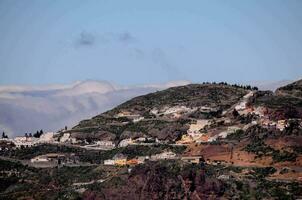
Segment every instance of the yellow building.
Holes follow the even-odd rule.
[[[115,160],[115,165],[120,166],[128,165],[127,164],[127,160],[125,159],[119,159]]]
[[[132,159],[130,160],[129,160],[125,163],[128,165],[137,165],[138,163],[138,159]]]

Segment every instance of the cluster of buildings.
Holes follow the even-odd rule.
[[[271,120],[267,114],[268,113],[267,108],[262,106],[257,106],[259,107],[247,107],[237,110],[238,111],[240,115],[244,115],[248,114],[248,113],[257,115],[260,118],[255,121],[252,122],[252,124],[258,124],[264,127],[269,128],[273,127],[281,131],[283,131],[288,125],[288,121],[286,120]]]
[[[70,154],[54,153],[47,153],[49,154],[40,155],[35,157],[30,160],[31,164],[36,166],[43,167],[55,166],[66,165],[71,165],[78,164],[79,162],[79,158],[74,153]]]
[[[202,137],[206,135],[206,134],[200,131],[206,127],[206,126],[211,124],[210,120],[197,120],[196,123],[190,124],[190,126],[188,130],[187,129],[187,134],[182,136],[181,140],[180,140],[175,143],[180,144],[189,144],[198,140]]]
[[[115,115],[115,118],[118,118],[125,117],[132,120],[132,122],[134,122],[135,123],[140,121],[144,119],[144,117],[143,117],[138,114],[134,114],[128,111],[123,111]]]
[[[5,141],[6,141],[11,143],[15,145],[16,148],[31,147],[40,144],[50,143],[54,143],[56,142],[54,136],[57,134],[53,132],[46,132],[48,133],[43,133],[39,138],[27,136],[18,136],[13,139],[11,139],[5,138],[0,140]]]
[[[191,108],[184,106],[177,106],[169,107],[167,106],[161,109],[159,109],[155,108],[150,111],[150,113],[156,116],[161,117],[159,116],[164,116],[169,118],[173,118],[175,119],[180,118],[183,114],[190,113],[191,113],[197,110],[199,108]]]
[[[118,147],[125,147],[129,145],[148,145],[159,144],[164,143],[156,138],[155,139],[153,138],[144,137],[140,137],[135,139],[129,138],[124,139],[119,142]]]
[[[116,148],[116,146],[114,142],[109,140],[103,140],[101,141],[97,141],[93,144],[88,144],[80,147],[87,149],[96,150],[110,150]]]
[[[252,92],[251,90],[249,93],[244,96],[243,97],[241,101],[235,106],[235,109],[240,115],[247,114],[252,111],[250,107],[247,106],[247,105],[249,98],[253,96],[254,94],[253,90]]]
[[[203,161],[203,158],[200,156],[188,156],[178,157],[174,152],[170,151],[164,151],[164,152],[157,154],[156,154],[149,156],[139,156],[135,158],[129,159],[124,155],[122,154],[117,154],[111,159],[104,160],[104,165],[120,166],[124,166],[128,165],[131,166],[141,164],[149,160],[152,161],[164,160],[168,160],[179,159],[185,162],[196,164],[197,164]]]
[[[166,152],[162,152],[162,153],[149,156],[139,156],[135,158],[130,159],[126,159],[128,158],[122,154],[117,154],[111,159],[104,160],[104,165],[113,165],[117,166],[134,165],[141,164],[145,162],[146,160],[150,160],[154,161],[159,160],[176,159],[177,158],[175,153],[170,151],[164,151]]]
[[[271,120],[267,114],[268,113],[268,109],[266,107],[262,106],[253,107],[247,105],[248,99],[253,96],[254,93],[251,90],[251,92],[244,96],[242,101],[238,104],[235,106],[235,110],[241,115],[254,114],[258,116],[259,118],[257,121],[253,121],[252,124],[260,124],[261,126],[269,128],[273,127],[281,131],[283,131],[288,125],[288,124],[287,120],[276,120],[278,121]]]
[[[141,164],[145,162],[145,160],[149,159],[149,158],[147,155],[146,157],[142,156],[135,158],[131,159],[127,159],[127,157],[125,155],[121,154],[117,154],[111,159],[104,160],[104,165],[112,165],[119,166],[134,165]]]

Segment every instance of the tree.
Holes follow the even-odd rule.
[[[235,117],[235,118],[239,116],[239,114],[237,110],[235,108],[232,113],[233,117]]]
[[[43,130],[41,128],[41,130],[36,132],[33,136],[37,138],[41,138],[39,137],[43,134]]]
[[[35,138],[39,138],[40,136],[39,135],[39,131],[38,131],[33,135]]]
[[[258,89],[258,87],[253,87],[252,89],[257,91]]]
[[[2,136],[3,140],[4,138],[8,138],[8,136],[6,135],[4,131],[3,130]]]

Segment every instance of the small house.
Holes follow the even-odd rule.
[[[104,160],[104,165],[115,165],[115,160],[111,159],[106,159],[108,160]]]
[[[194,164],[197,164],[203,161],[203,157],[201,156],[183,156],[185,157],[181,157],[181,159],[182,161]]]
[[[127,157],[124,155],[120,153],[116,154],[113,158],[113,159],[115,163],[115,165],[119,166],[123,166],[127,164]]]
[[[170,151],[166,151],[159,154],[156,154],[151,156],[151,160],[160,160],[173,159],[177,156],[176,155],[174,152]]]
[[[130,138],[126,138],[128,139],[125,139],[121,141],[120,142],[118,146],[121,147],[125,147],[129,145],[133,144],[133,140]]]

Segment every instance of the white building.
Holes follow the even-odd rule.
[[[196,134],[200,134],[200,132],[199,131],[205,127],[205,126],[209,124],[209,120],[196,120],[198,121],[194,124],[190,124],[190,126],[188,130],[187,131],[188,135],[194,136]]]
[[[37,144],[38,142],[38,138],[30,137],[20,136],[18,136],[14,138],[13,142],[17,148],[26,147],[31,147]]]
[[[126,138],[128,139],[125,139],[121,141],[120,142],[118,146],[121,147],[125,147],[129,145],[133,144],[133,140],[130,138]]]
[[[97,141],[96,143],[83,146],[81,146],[82,148],[96,150],[110,150],[115,148],[115,143],[112,141],[106,140],[102,140],[104,141]]]
[[[235,110],[240,111],[246,109],[246,102],[240,102],[239,104],[235,106]]]
[[[209,138],[208,141],[209,142],[213,142],[217,140],[218,136],[219,135],[215,135],[215,136]]]
[[[134,119],[136,118],[139,118],[140,116],[140,115],[132,113],[128,111],[123,111],[115,115],[116,119],[117,118],[125,117]]]
[[[167,106],[159,110],[156,108],[154,108],[149,112],[157,116],[159,115],[172,116],[174,118],[179,118],[184,113],[190,113],[195,111],[199,108],[191,108],[184,106],[177,106],[169,107]]]
[[[287,125],[285,120],[278,120],[276,124],[276,128],[280,130],[281,131],[283,131],[285,129],[286,125]]]
[[[96,144],[102,146],[115,147],[115,145],[113,141],[107,140],[103,140],[101,141],[97,141]]]
[[[137,161],[138,159],[138,164],[141,164],[145,162],[145,161],[150,159],[150,157],[148,156],[138,156]]]
[[[115,165],[115,160],[111,159],[107,159],[109,160],[104,160],[104,165]]]
[[[133,142],[138,143],[144,142],[148,139],[144,137],[140,137],[135,139],[134,138]]]
[[[138,121],[144,120],[144,117],[138,116],[140,117],[136,117],[133,119],[133,123],[140,122]]]
[[[32,163],[39,162],[46,162],[51,161],[47,158],[49,157],[43,156],[39,156],[35,157],[30,160]]]
[[[68,141],[68,140],[70,137],[70,133],[64,133],[62,137],[61,136],[59,141],[63,143]]]
[[[62,137],[60,137],[59,142],[64,143],[68,143],[66,142],[71,143],[73,144],[78,142],[77,141],[76,138],[69,137],[72,135],[69,133],[64,133]]]
[[[46,132],[48,133],[43,133],[40,137],[38,142],[41,143],[50,143],[54,142],[54,136],[57,134],[53,132]]]
[[[151,160],[162,160],[169,159],[173,159],[177,156],[176,155],[174,152],[170,151],[166,151],[159,154],[156,154],[151,156]]]

